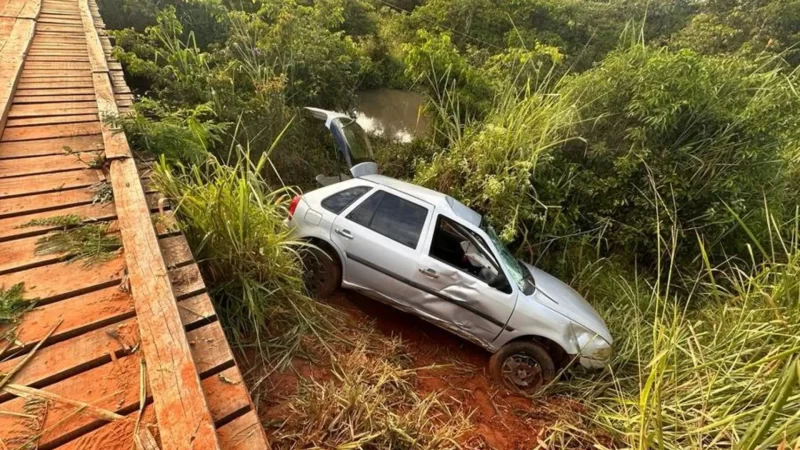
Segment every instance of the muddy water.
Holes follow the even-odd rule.
[[[429,120],[420,112],[426,101],[421,94],[415,92],[383,88],[374,90],[362,91],[357,94],[357,123],[369,133],[380,136],[389,137],[401,142],[409,142],[415,137],[421,137],[428,133],[430,128]]]

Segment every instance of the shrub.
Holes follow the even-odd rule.
[[[680,232],[692,235],[696,233],[705,237],[713,256],[720,256],[717,245],[724,238],[727,251],[741,254],[749,238],[741,229],[731,232],[737,225],[730,211],[749,220],[761,220],[765,216],[759,213],[765,197],[774,205],[782,205],[786,195],[796,196],[797,186],[786,190],[788,162],[796,152],[793,144],[799,136],[800,100],[793,89],[793,77],[778,66],[753,62],[738,58],[719,58],[702,56],[686,50],[675,52],[635,45],[627,49],[614,52],[597,67],[571,79],[563,90],[571,101],[580,104],[581,125],[575,130],[583,141],[571,140],[556,156],[554,163],[563,172],[574,172],[563,204],[582,230],[603,226],[609,246],[651,258],[655,256],[654,236],[660,224],[654,212],[654,197],[675,206]],[[699,253],[690,238],[678,251],[680,257],[692,258]]]

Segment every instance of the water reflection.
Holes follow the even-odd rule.
[[[390,89],[374,89],[376,90],[363,91],[357,94],[357,123],[370,134],[392,138],[398,141],[406,143],[410,142],[414,137],[423,136],[429,132],[430,125],[428,119],[419,112],[425,101],[422,95],[415,92]]]

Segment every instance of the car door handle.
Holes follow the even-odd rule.
[[[435,279],[439,277],[439,276],[436,271],[430,268],[418,268],[419,272],[428,277],[431,278]]]
[[[354,239],[352,234],[349,230],[336,228],[335,231],[336,233],[345,238],[350,240]]]

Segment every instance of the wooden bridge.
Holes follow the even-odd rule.
[[[171,215],[149,184],[148,163],[134,160],[125,137],[100,119],[126,111],[133,101],[118,62],[111,57],[111,46],[94,0],[0,0],[0,293],[22,285],[23,299],[36,304],[16,321],[3,323],[0,315],[0,345],[0,450],[31,449],[268,449],[268,443],[185,238],[170,225]],[[63,221],[77,221],[107,224],[119,236],[122,248],[106,260],[89,265],[69,260],[70,255],[37,252],[37,244],[63,229]]]

